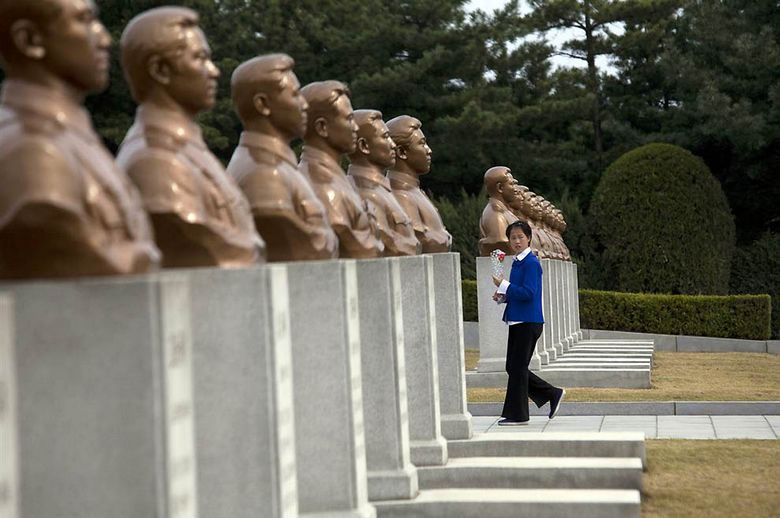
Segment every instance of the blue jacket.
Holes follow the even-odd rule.
[[[506,306],[503,317],[503,321],[512,322],[544,323],[542,307],[542,267],[536,255],[531,251],[522,261],[513,261],[509,280],[510,284],[506,293]]]

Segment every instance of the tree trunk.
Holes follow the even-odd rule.
[[[594,146],[597,156],[598,164],[600,167],[603,148],[601,124],[601,115],[600,96],[598,80],[598,71],[595,64],[594,31],[591,21],[590,12],[590,2],[586,1],[584,6],[585,11],[586,56],[588,72],[588,85],[590,90],[594,97],[592,116],[592,122],[594,134]]]

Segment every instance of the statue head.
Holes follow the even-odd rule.
[[[416,118],[406,115],[401,115],[387,122],[391,137],[396,144],[396,169],[403,170],[419,175],[425,174],[430,171],[432,151],[428,145],[427,140],[421,129],[421,122]]]
[[[542,220],[545,224],[550,225],[552,221],[552,210],[553,206],[552,203],[545,199],[543,199],[540,204],[540,206],[542,213]]]
[[[526,186],[521,185],[516,181],[512,184],[512,188],[514,197],[509,204],[510,208],[514,211],[522,213],[525,208],[525,198],[524,193],[528,190]]]
[[[511,173],[511,169],[504,166],[496,166],[487,170],[484,175],[484,185],[487,193],[490,198],[496,198],[508,205],[515,201],[516,196],[514,187],[517,183]]]
[[[541,213],[541,207],[540,205],[541,201],[539,196],[529,190],[527,193],[526,200],[528,208],[527,210],[527,214],[530,219],[537,221],[540,219]]]
[[[356,147],[354,153],[350,154],[350,161],[355,165],[368,164],[373,164],[383,169],[391,168],[396,162],[396,145],[390,136],[389,129],[382,119],[382,113],[376,110],[367,110],[361,109],[354,112],[355,121],[358,127]]]
[[[303,141],[316,147],[329,147],[342,154],[350,154],[355,150],[357,135],[357,128],[350,99],[350,90],[344,83],[333,80],[309,83],[300,91],[309,105],[306,130]]]
[[[553,211],[553,212],[556,223],[556,227],[559,231],[561,233],[565,232],[567,225],[561,210],[556,208]]]
[[[94,0],[0,0],[0,58],[9,78],[25,79],[45,84],[60,83],[65,90],[80,99],[90,92],[101,91],[107,86],[110,61],[109,50],[111,42],[110,36],[98,18]]]
[[[304,136],[306,130],[308,103],[301,93],[299,81],[293,71],[294,60],[286,54],[270,54],[253,58],[239,65],[231,76],[231,94],[235,109],[244,127],[259,132],[277,134],[287,142]]]
[[[211,50],[203,32],[199,27],[199,16],[189,8],[168,6],[151,9],[134,17],[125,28],[120,41],[122,66],[133,97],[139,104],[149,100],[180,108],[192,117],[214,105],[217,91],[217,82],[220,72],[211,59]]]

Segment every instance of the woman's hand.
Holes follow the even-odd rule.
[[[499,291],[495,291],[492,297],[494,301],[499,302],[500,299],[502,295],[497,292]]]
[[[492,277],[494,283],[496,287],[500,286],[500,285],[503,280],[503,278],[502,277],[498,277],[494,275]]]

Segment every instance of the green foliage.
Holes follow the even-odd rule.
[[[609,80],[605,86],[605,92],[611,100],[615,116],[644,141],[666,141],[684,147],[703,159],[723,187],[735,216],[740,242],[748,243],[768,229],[776,229],[780,221],[780,183],[777,179],[780,150],[780,87],[776,79],[780,76],[780,11],[775,0],[742,0],[716,1],[687,0],[679,12],[674,5],[666,9],[661,2],[646,2],[660,5],[658,15],[650,21],[635,19],[626,24],[624,34],[615,38],[617,77]]]
[[[589,290],[579,290],[582,328],[589,329],[615,330],[662,334],[766,340],[770,337],[770,323],[771,303],[769,295],[735,295],[727,296],[638,294]]]
[[[419,117],[433,150],[433,172],[422,180],[425,188],[457,203],[462,189],[473,196],[481,191],[483,171],[494,165],[508,165],[522,183],[551,200],[562,200],[566,192],[578,205],[567,209],[572,254],[582,263],[584,280],[598,286],[601,270],[599,245],[573,219],[587,212],[603,167],[627,151],[652,141],[678,144],[702,158],[720,182],[734,213],[740,243],[749,243],[767,230],[780,231],[780,185],[776,173],[780,165],[780,16],[776,0],[666,0],[616,1],[532,0],[529,14],[520,14],[519,0],[512,0],[495,12],[468,11],[466,0],[416,0],[412,3],[377,0],[100,0],[100,17],[113,35],[111,83],[107,92],[88,98],[87,105],[106,144],[115,151],[133,120],[135,107],[119,67],[118,44],[122,30],[133,16],[152,7],[169,4],[186,5],[197,10],[221,73],[217,106],[199,118],[209,147],[225,162],[231,154],[241,128],[229,102],[229,78],[238,63],[262,53],[285,52],[296,58],[296,71],[302,83],[334,78],[350,84],[355,108],[379,108],[388,119],[404,112]],[[569,27],[571,38],[558,47],[545,39],[548,30]],[[555,55],[572,55],[581,67],[552,65]],[[610,58],[611,68],[599,67],[596,57]],[[613,22],[621,23],[626,31],[614,31]]]
[[[461,263],[461,275],[463,279],[476,279],[476,258],[478,254],[479,228],[479,220],[487,202],[485,196],[470,196],[462,189],[459,200],[453,201],[443,198],[434,199],[445,226],[453,237],[453,244],[452,251],[460,253]]]
[[[475,280],[467,279],[463,279],[462,284],[463,321],[476,322],[478,321],[478,308],[477,287],[477,283]]]
[[[768,233],[746,247],[737,248],[733,257],[730,285],[731,293],[768,293],[772,298],[772,338],[780,338],[780,235]]]
[[[681,148],[667,144],[649,144],[626,154],[613,163],[604,174],[594,194],[589,219],[599,245],[603,247],[601,258],[604,288],[615,291],[697,294],[727,294],[730,269],[735,240],[735,228],[728,204],[719,184],[701,160]]]

